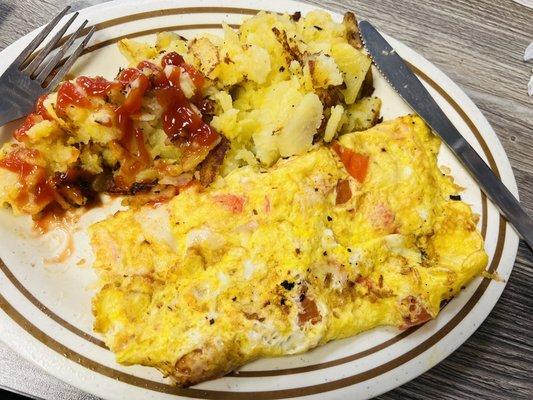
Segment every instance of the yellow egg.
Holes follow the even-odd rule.
[[[299,353],[330,341],[384,325],[405,328],[436,317],[442,301],[450,298],[485,267],[487,258],[472,212],[466,204],[448,198],[459,190],[450,177],[443,176],[437,165],[438,140],[419,117],[407,116],[375,126],[367,131],[341,136],[340,146],[368,159],[368,170],[361,180],[350,176],[334,150],[322,146],[302,155],[279,161],[267,171],[256,165],[237,168],[205,190],[188,189],[164,206],[122,212],[93,226],[90,231],[96,258],[95,267],[101,278],[101,290],[94,300],[95,329],[103,334],[106,342],[121,363],[154,366],[183,386],[221,375],[256,358]]]

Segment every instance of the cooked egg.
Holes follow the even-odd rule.
[[[227,372],[253,359],[299,353],[332,340],[349,336],[382,325],[391,325],[403,328],[424,322],[438,314],[442,300],[449,299],[485,267],[488,259],[471,210],[463,201],[449,201],[449,194],[458,192],[450,176],[443,176],[435,162],[440,142],[417,116],[406,116],[377,126],[367,131],[341,136],[339,145],[368,159],[368,170],[361,181],[351,176],[335,152],[322,146],[308,153],[279,161],[268,171],[256,166],[246,166],[235,170],[206,190],[188,189],[172,200],[164,209],[145,207],[140,211],[125,211],[93,226],[90,232],[96,256],[95,267],[101,277],[102,286],[94,301],[95,329],[103,334],[106,342],[121,363],[154,366],[174,379],[178,385],[190,385]]]

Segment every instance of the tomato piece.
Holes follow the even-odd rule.
[[[235,213],[235,214],[240,213],[244,210],[244,205],[245,201],[244,197],[230,194],[222,194],[214,196],[214,200],[225,208],[229,211]]]
[[[266,195],[264,199],[263,209],[265,213],[269,213],[271,210],[271,204],[269,199]]]
[[[334,150],[340,158],[346,169],[348,173],[358,181],[358,182],[363,183],[367,174],[368,170],[369,162],[369,157],[342,146],[338,143],[334,143],[333,148]]]

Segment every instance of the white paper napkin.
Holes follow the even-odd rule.
[[[524,61],[528,62],[529,61],[533,61],[533,41],[526,49],[524,55]],[[530,78],[528,85],[528,92],[529,96],[533,96],[533,74]]]
[[[533,8],[533,0],[514,0],[514,1],[523,5],[527,7]]]

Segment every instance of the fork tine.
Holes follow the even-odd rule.
[[[20,68],[26,60],[41,43],[67,12],[71,8],[68,5],[63,11],[56,16],[29,44],[14,61],[13,64]]]
[[[96,30],[96,26],[93,26],[87,35],[84,39],[67,60],[51,81],[45,88],[53,89],[60,81],[66,74],[80,55]]]
[[[42,84],[61,60],[64,55],[83,30],[88,22],[86,19],[75,32],[71,34],[69,38],[47,64],[39,73],[35,79],[38,83]]]
[[[37,69],[61,39],[66,31],[77,17],[79,14],[77,11],[67,22],[53,37],[47,44],[39,53],[30,63],[24,70],[25,73],[29,75],[37,74]]]

